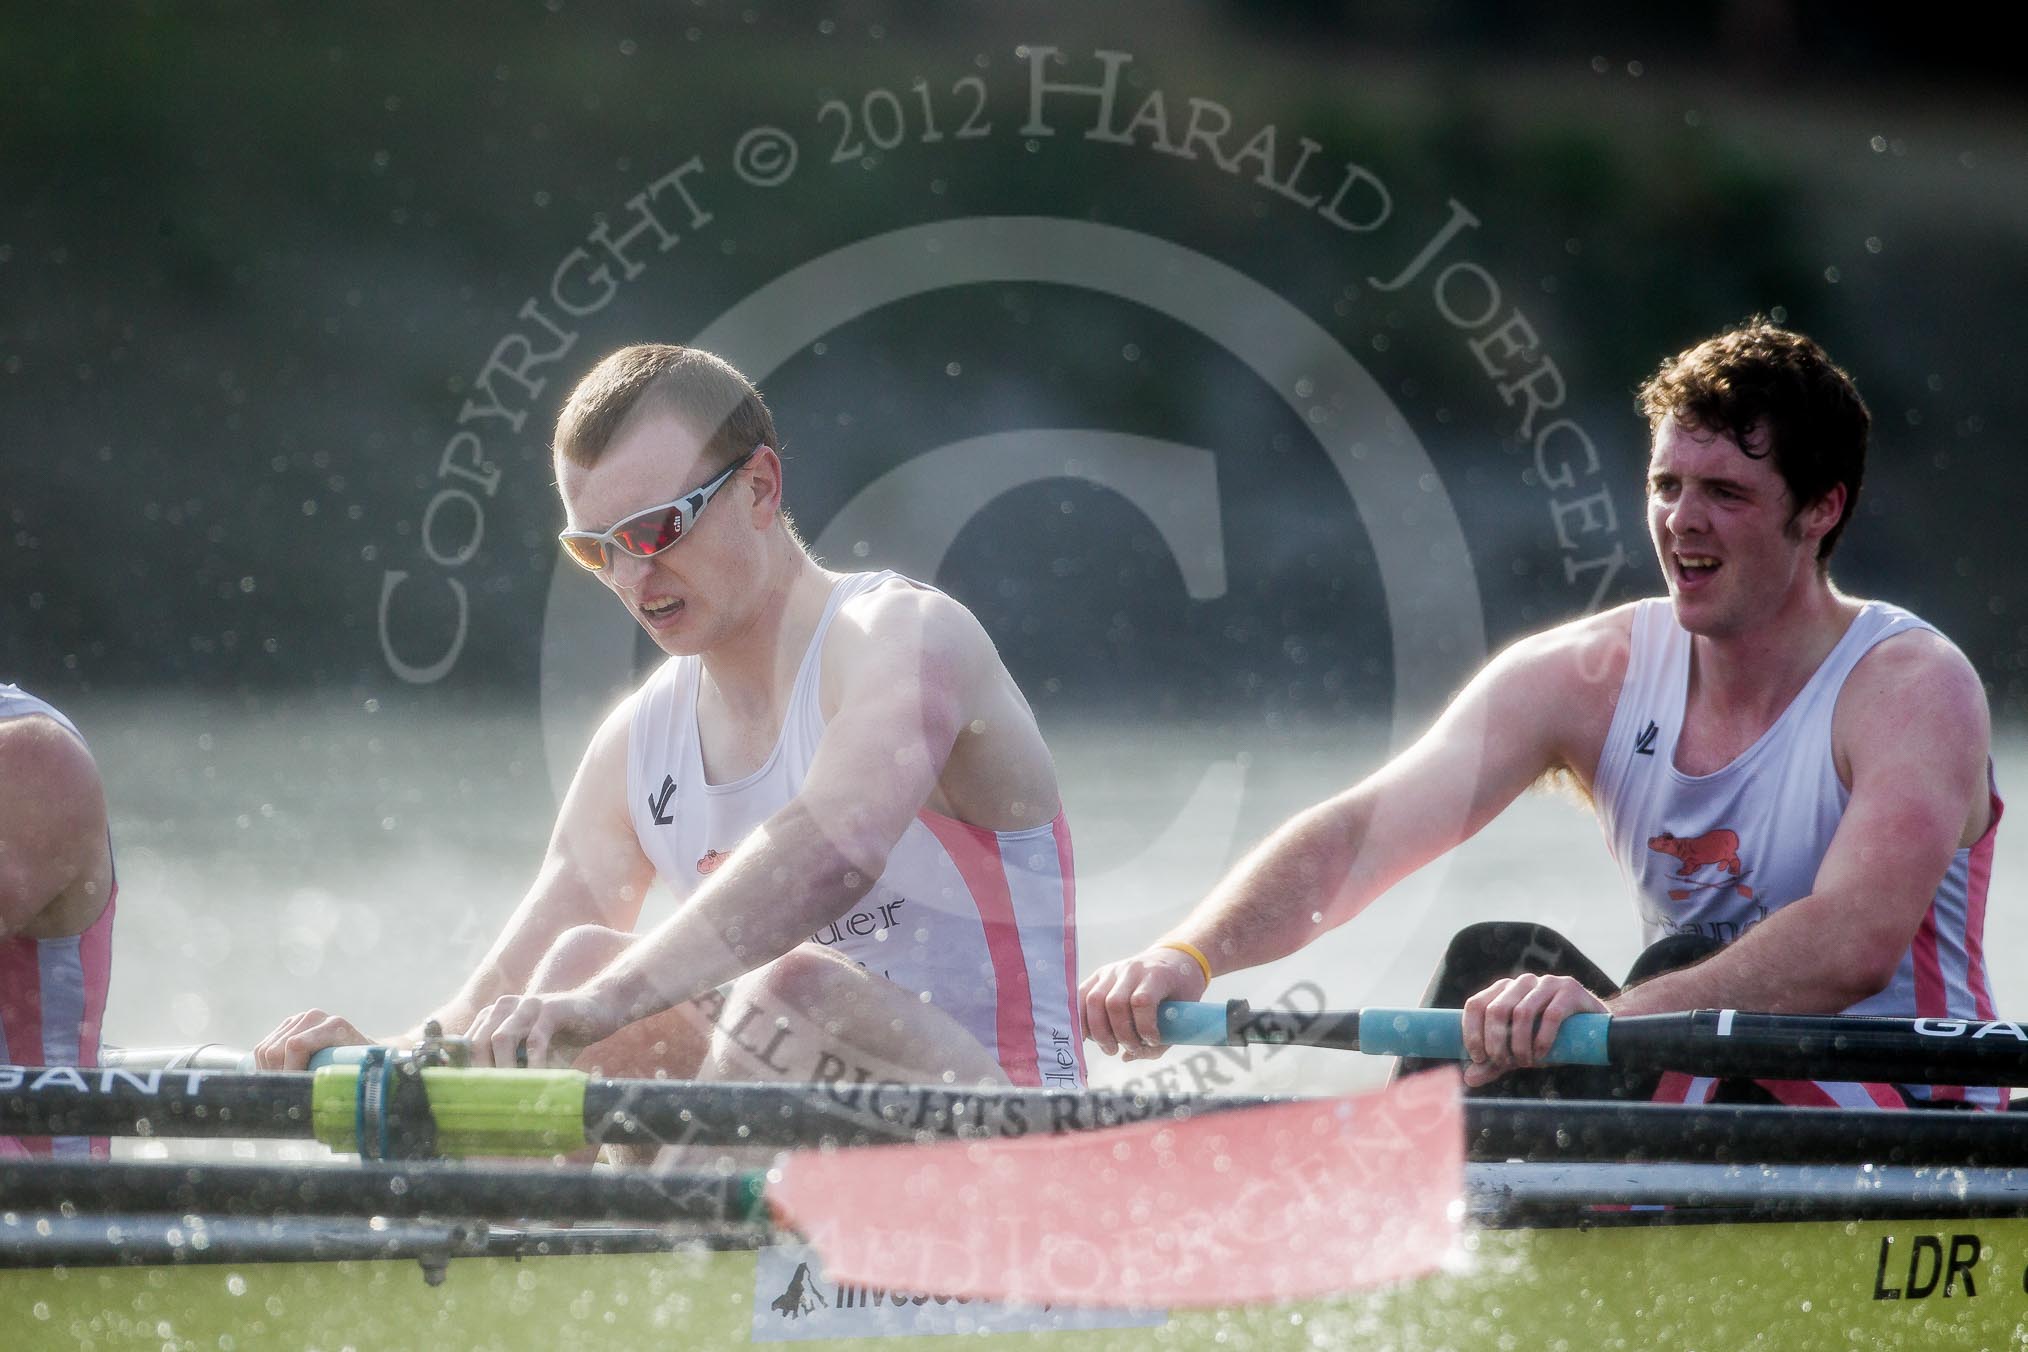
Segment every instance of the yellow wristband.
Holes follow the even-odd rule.
[[[1213,975],[1210,963],[1206,957],[1198,948],[1184,941],[1164,941],[1157,944],[1156,947],[1172,949],[1186,954],[1195,961],[1201,970],[1207,984],[1212,980]]]

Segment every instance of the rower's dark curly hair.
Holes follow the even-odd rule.
[[[1637,403],[1653,430],[1668,416],[1700,431],[1727,436],[1750,457],[1772,456],[1797,513],[1841,483],[1846,491],[1841,517],[1819,543],[1817,560],[1827,561],[1855,509],[1863,477],[1871,417],[1852,380],[1815,341],[1757,316],[1740,328],[1709,338],[1668,359],[1640,389]],[[1755,435],[1764,426],[1765,441]]]

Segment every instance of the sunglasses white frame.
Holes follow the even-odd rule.
[[[635,558],[651,558],[677,544],[693,530],[706,505],[760,450],[768,449],[766,443],[759,443],[707,483],[671,501],[633,513],[604,531],[564,530],[557,536],[571,560],[590,571],[601,572],[611,568],[611,550],[616,549]],[[676,518],[676,531],[668,543],[652,550],[642,551],[630,548],[619,537],[619,533],[643,519],[674,511]],[[574,541],[596,544],[600,551],[600,563],[596,566],[589,564],[568,545]]]

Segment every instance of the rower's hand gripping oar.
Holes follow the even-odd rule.
[[[423,1039],[411,1049],[423,1064],[462,1067],[470,1065],[469,1043],[462,1037],[445,1035],[440,1024],[432,1018],[423,1025]],[[304,1070],[314,1072],[328,1066],[358,1066],[391,1049],[379,1044],[327,1046],[311,1054]],[[249,1052],[240,1057],[238,1069],[251,1073],[259,1069],[254,1062],[254,1053]]]

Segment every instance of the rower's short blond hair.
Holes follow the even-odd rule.
[[[595,465],[634,414],[652,409],[676,414],[708,437],[702,465],[706,471],[720,470],[762,443],[779,450],[772,418],[756,388],[724,359],[700,349],[672,344],[640,344],[620,349],[607,356],[579,381],[558,416],[553,445],[556,454],[584,468]]]

